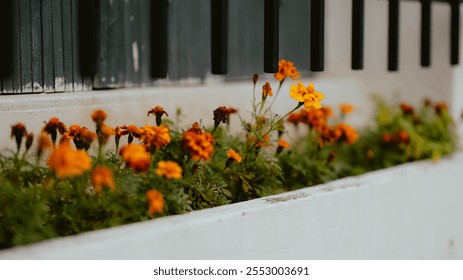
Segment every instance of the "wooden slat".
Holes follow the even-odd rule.
[[[421,54],[420,58],[421,66],[426,67],[431,66],[431,4],[432,0],[421,0],[421,41],[420,39],[421,45],[421,50],[420,54]]]
[[[311,32],[310,36],[311,40],[310,49],[311,55],[310,57],[311,71],[324,71],[324,15],[325,11],[324,4],[324,0],[311,0],[311,8],[310,12],[311,16],[311,23],[310,21]]]
[[[80,38],[79,25],[79,0],[71,0],[71,23],[72,57],[72,69],[73,91],[83,91],[83,81],[81,71],[79,43]]]
[[[264,72],[270,73],[274,73],[278,71],[279,53],[279,0],[265,0],[264,7]]]
[[[54,92],[54,58],[53,45],[52,10],[52,0],[41,0],[41,17],[42,39],[42,64],[43,86],[43,90],[46,92]]]
[[[364,0],[352,0],[352,29],[351,62],[351,68],[354,70],[358,70],[363,69],[364,59]]]
[[[125,77],[125,86],[131,86],[139,84],[140,81],[139,76],[140,71],[139,42],[140,34],[139,27],[139,23],[140,19],[138,6],[140,2],[132,0],[127,0],[129,1],[125,1],[123,10],[124,32],[125,38],[123,43],[124,47],[124,57],[125,61],[124,65]]]
[[[151,77],[156,78],[163,78],[167,77],[168,65],[168,6],[169,0],[152,0],[151,3]]]
[[[42,36],[41,13],[41,2],[37,1],[31,0],[31,53],[32,57],[31,61],[32,79],[32,92],[43,92],[43,79],[42,68],[43,70],[42,61]]]
[[[12,38],[13,52],[12,64],[13,68],[12,75],[12,89],[8,89],[9,92],[21,93],[21,67],[20,69],[21,64],[20,51],[21,46],[20,29],[20,10],[19,1],[13,1],[13,9],[12,13],[13,21],[13,34]]]
[[[83,90],[89,90],[93,88],[93,84],[97,78],[95,77],[96,73],[97,65],[99,61],[97,43],[97,37],[99,33],[99,27],[100,1],[88,0],[73,0],[78,2],[78,20],[78,27],[79,31],[78,35],[79,63],[80,73],[82,77],[83,85]]]
[[[20,42],[21,47],[19,48],[20,56],[20,71],[21,87],[20,92],[24,93],[28,93],[32,92],[32,73],[31,69],[32,63],[31,36],[31,9],[30,0],[18,0],[19,5],[20,9],[19,10],[20,24],[19,28]]]
[[[151,60],[150,51],[151,13],[151,0],[136,0],[137,5],[139,18],[138,22],[139,38],[138,37],[139,42],[138,46],[139,50],[139,77],[141,85],[150,85],[152,81],[151,76]]]
[[[63,33],[62,37],[63,41],[63,59],[64,81],[64,85],[65,91],[73,91],[74,78],[73,71],[73,52],[72,29],[72,9],[71,0],[61,0],[62,4],[62,12],[61,10],[62,18],[62,27]]]
[[[123,86],[125,78],[124,66],[126,53],[124,53],[124,40],[127,39],[124,32],[123,9],[125,0],[107,0],[109,3],[108,34],[107,50],[108,54],[108,66],[107,70],[108,80],[108,86],[111,88],[118,88]]]
[[[53,49],[51,50],[53,54],[54,83],[54,92],[61,92],[65,91],[65,74],[64,63],[63,40],[62,9],[62,0],[52,0],[51,10],[52,14],[51,16],[52,20],[52,35]]]
[[[388,21],[388,71],[398,71],[399,49],[399,0],[389,0]]]
[[[459,63],[460,36],[460,0],[450,0],[451,8],[451,16],[450,49],[450,62],[453,66]]]
[[[4,38],[0,46],[0,76],[1,86],[0,93],[8,93],[13,92],[13,48],[14,50],[13,37],[14,28],[13,21],[13,0],[4,0],[0,2],[0,38]]]
[[[211,70],[212,74],[226,74],[228,71],[228,0],[210,0],[211,8]]]

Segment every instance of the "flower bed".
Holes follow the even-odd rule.
[[[136,125],[122,125],[113,129],[105,124],[106,112],[97,109],[92,115],[96,130],[73,124],[69,127],[56,118],[49,119],[37,140],[37,149],[32,148],[33,136],[21,122],[13,126],[11,134],[17,145],[16,151],[1,156],[1,247],[5,248],[59,236],[73,235],[77,233],[233,203],[319,184],[339,178],[410,161],[426,158],[438,158],[453,151],[456,146],[452,126],[445,104],[426,101],[422,108],[416,109],[405,103],[392,109],[378,101],[378,113],[377,126],[360,134],[344,121],[352,109],[349,105],[341,106],[340,111],[321,106],[322,94],[315,90],[313,83],[306,86],[299,82],[291,86],[290,95],[296,101],[295,108],[282,117],[273,113],[271,107],[287,77],[298,78],[298,73],[291,63],[282,62],[279,73],[275,76],[279,83],[275,97],[269,83],[264,83],[257,93],[258,76],[253,77],[254,91],[253,113],[250,120],[241,119],[243,131],[239,136],[228,133],[229,122],[236,121],[236,109],[229,107],[218,107],[213,113],[213,125],[194,123],[186,130],[176,126],[161,106],[157,106],[148,111],[148,115],[154,115],[153,123],[140,127]],[[110,138],[115,138],[115,148],[106,146]],[[92,147],[92,142],[95,147],[91,158],[87,152]]]

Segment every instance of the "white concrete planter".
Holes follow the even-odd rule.
[[[463,225],[461,218],[463,211],[463,174],[460,169],[463,164],[463,154],[457,154],[438,162],[424,161],[406,164],[354,177],[345,178],[321,185],[242,203],[194,212],[188,214],[161,218],[139,223],[46,241],[36,244],[0,251],[0,259],[459,259],[463,258]]]

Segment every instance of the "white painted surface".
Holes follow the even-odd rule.
[[[47,241],[39,244],[0,251],[0,259],[459,259],[463,258],[463,225],[461,221],[463,190],[461,167],[463,163],[463,153],[436,163],[428,161],[412,163],[355,177],[346,178],[322,185],[303,189],[284,194],[232,205],[199,211],[187,214],[162,218],[130,225]]]

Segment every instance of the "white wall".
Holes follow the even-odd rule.
[[[367,0],[365,4],[365,69],[360,71],[350,71],[351,1],[339,0],[326,0],[326,71],[309,78],[326,97],[325,104],[337,105],[341,102],[348,102],[357,106],[357,113],[351,117],[351,122],[358,125],[364,124],[373,109],[370,100],[370,93],[379,93],[389,100],[403,100],[417,105],[425,97],[449,102],[455,116],[459,116],[463,103],[462,66],[452,67],[449,63],[449,5],[444,3],[433,3],[432,24],[432,68],[423,68],[419,67],[420,4],[416,1],[401,1],[400,58],[399,72],[387,72],[387,1]],[[155,105],[161,105],[173,116],[177,107],[182,108],[185,114],[184,123],[186,127],[192,122],[202,120],[204,124],[212,124],[212,111],[219,106],[236,106],[245,115],[250,109],[252,85],[250,81],[222,83],[220,77],[206,79],[205,83],[186,81],[180,84],[161,83],[157,88],[132,89],[40,95],[12,96],[0,96],[0,139],[2,147],[14,147],[13,142],[8,140],[11,125],[19,121],[25,122],[30,131],[38,132],[44,121],[54,116],[59,117],[68,125],[76,123],[94,127],[89,116],[94,109],[102,108],[109,112],[108,125],[133,124],[141,125],[154,119],[146,117],[146,112]],[[296,104],[288,96],[289,83],[287,83],[273,109],[279,113],[285,113]],[[273,80],[272,75],[261,75],[261,80]],[[273,81],[273,87],[277,88],[277,83]],[[460,56],[463,57],[463,47]]]

